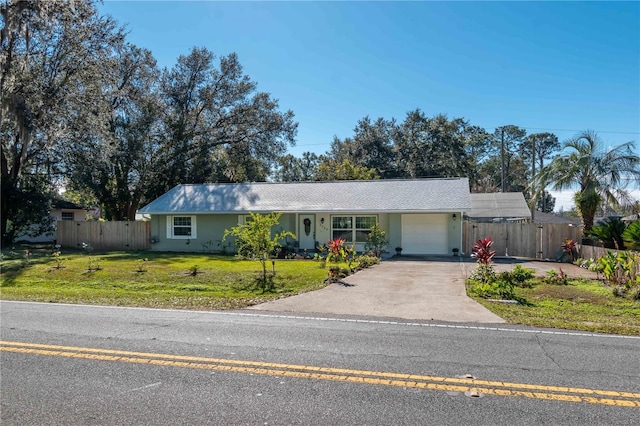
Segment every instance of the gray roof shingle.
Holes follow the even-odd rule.
[[[142,214],[172,214],[268,212],[273,211],[286,212],[386,212],[465,211],[471,208],[469,185],[467,177],[446,179],[386,180],[317,182],[263,183],[178,185],[138,211]]]
[[[505,193],[481,193],[471,194],[471,202],[472,208],[467,214],[468,217],[473,218],[531,218],[530,210],[526,202],[523,194],[519,192],[507,192]]]

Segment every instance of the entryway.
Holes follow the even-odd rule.
[[[297,237],[298,237],[299,247],[300,250],[314,250],[315,248],[316,235],[315,226],[315,214],[306,214],[302,215],[299,215],[299,223]]]

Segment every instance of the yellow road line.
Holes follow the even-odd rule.
[[[0,351],[9,352],[105,361],[120,362],[246,373],[299,378],[415,388],[440,391],[461,392],[476,391],[486,395],[525,397],[529,398],[570,402],[578,402],[625,407],[640,407],[640,393],[514,383],[458,378],[346,369],[299,365],[198,357],[104,349],[0,341]]]

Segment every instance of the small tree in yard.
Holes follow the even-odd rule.
[[[367,236],[367,241],[365,245],[365,250],[372,252],[379,258],[383,249],[388,245],[388,241],[386,237],[386,232],[380,228],[380,224],[377,223],[371,227],[368,235]]]
[[[236,237],[235,244],[240,254],[250,258],[260,260],[262,267],[262,276],[259,280],[260,287],[264,290],[271,290],[273,287],[273,279],[269,280],[267,276],[267,262],[278,247],[282,247],[280,241],[288,237],[297,238],[294,234],[288,231],[283,230],[272,237],[271,228],[279,224],[280,213],[273,212],[265,215],[250,213],[250,219],[244,224],[240,224],[234,227],[229,230],[225,230],[223,241],[229,236]]]

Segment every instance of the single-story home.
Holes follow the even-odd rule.
[[[435,179],[264,183],[178,185],[138,211],[151,219],[152,251],[202,251],[206,245],[221,249],[224,231],[245,222],[250,212],[257,213],[281,212],[280,228],[294,233],[298,240],[290,242],[294,249],[312,251],[319,245],[338,237],[355,244],[356,250],[363,251],[369,228],[377,222],[388,235],[390,252],[401,246],[404,254],[451,254],[462,245],[462,216],[471,206],[468,178]]]
[[[471,194],[471,210],[467,212],[466,217],[469,220],[475,222],[490,222],[494,223],[507,222],[527,222],[531,221],[531,213],[523,194],[520,192],[507,192],[503,193],[477,193]]]

